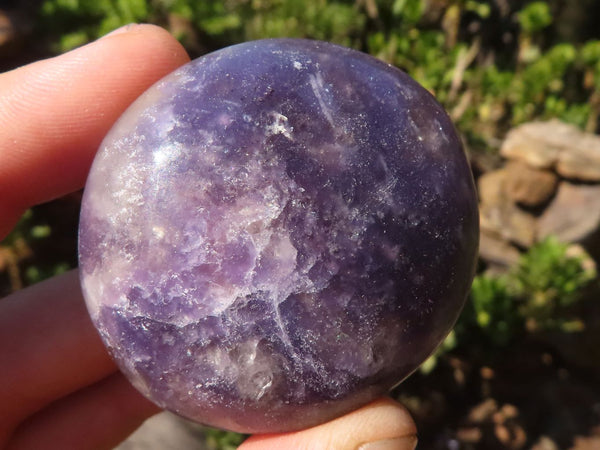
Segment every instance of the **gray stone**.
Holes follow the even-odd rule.
[[[554,122],[537,122],[527,123],[510,130],[502,144],[501,151],[501,155],[509,159],[520,160],[533,167],[549,169],[555,166],[563,147],[564,143],[572,141],[573,129],[569,126],[564,126],[559,121]]]
[[[482,208],[480,219],[482,230],[487,230],[500,236],[504,239],[519,246],[526,248],[530,247],[536,241],[535,222],[534,215],[522,210],[515,205],[510,203],[505,203],[494,207]]]
[[[600,136],[583,132],[576,127],[556,120],[545,122],[534,122],[525,124],[515,128],[509,132],[501,148],[501,153],[504,157],[522,161],[533,167],[545,169],[553,169],[563,177],[588,181],[600,181]]]
[[[504,186],[508,175],[505,168],[501,168],[484,174],[479,177],[477,185],[478,187],[478,193],[480,204],[485,207],[495,205],[507,201],[507,198]]]
[[[504,168],[481,176],[478,183],[480,198],[480,222],[481,230],[485,230],[494,235],[523,247],[530,247],[535,241],[535,219],[533,215],[522,209],[508,196],[506,186],[508,175],[508,169]]]
[[[562,242],[584,242],[591,238],[600,230],[600,185],[578,185],[564,181],[559,184],[558,193],[538,221],[538,234],[540,239],[550,235],[556,235]]]
[[[500,269],[505,269],[514,265],[519,259],[520,253],[516,247],[512,245],[496,233],[490,231],[482,228],[480,235],[480,246],[479,255],[481,259],[490,265]]]

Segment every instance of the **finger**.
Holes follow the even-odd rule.
[[[111,449],[139,427],[145,419],[158,412],[159,408],[144,398],[129,384],[123,376],[119,373],[53,404],[32,417],[18,428],[8,443],[6,450],[40,450],[49,448],[64,449]]]
[[[413,450],[417,444],[416,429],[414,422],[404,407],[391,399],[385,398],[374,402],[360,409],[325,424],[297,432],[273,435],[254,436],[245,441],[238,450],[245,450],[307,449],[318,450]]]
[[[57,399],[100,380],[116,371],[116,367],[108,355],[89,317],[80,291],[77,272],[73,271],[18,292],[0,301],[0,368],[0,438],[25,418]]]
[[[82,187],[94,155],[103,137],[127,106],[153,83],[189,60],[183,48],[169,33],[159,27],[148,25],[134,25],[120,33],[107,36],[93,43],[57,57],[35,63],[0,75],[0,239],[4,236],[24,210],[29,206],[47,201]]]

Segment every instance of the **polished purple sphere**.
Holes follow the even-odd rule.
[[[82,205],[79,246],[82,286],[90,314],[113,358],[137,389],[160,406],[199,422],[242,432],[277,432],[308,427],[331,419],[381,396],[417,368],[447,335],[460,313],[472,280],[478,241],[478,211],[472,177],[458,135],[445,112],[429,93],[401,71],[363,53],[322,42],[288,39],[254,41],[223,49],[185,65],[150,88],[123,115],[103,141],[89,176]]]

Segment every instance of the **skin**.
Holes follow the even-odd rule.
[[[118,30],[93,43],[58,57],[38,62],[0,75],[0,239],[4,238],[26,209],[82,188],[94,155],[103,137],[126,107],[153,83],[189,60],[182,46],[163,29],[148,25],[133,25]],[[89,319],[80,290],[77,273],[73,271],[16,293],[0,300],[0,448],[13,449],[71,448],[85,449],[110,449],[123,440],[147,418],[160,411],[157,407],[138,394],[119,372],[107,353]],[[377,448],[412,449],[416,443],[414,422],[403,407],[390,399],[381,399],[336,420],[304,431],[286,434],[253,436],[242,445],[241,449],[355,449],[368,442],[380,441]]]

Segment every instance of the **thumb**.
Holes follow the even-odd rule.
[[[255,435],[246,440],[238,450],[259,450],[294,449],[330,450],[413,450],[417,445],[416,428],[414,422],[405,408],[398,403],[388,398],[384,398],[371,403],[359,409],[332,421],[321,425],[297,432],[268,435]]]

